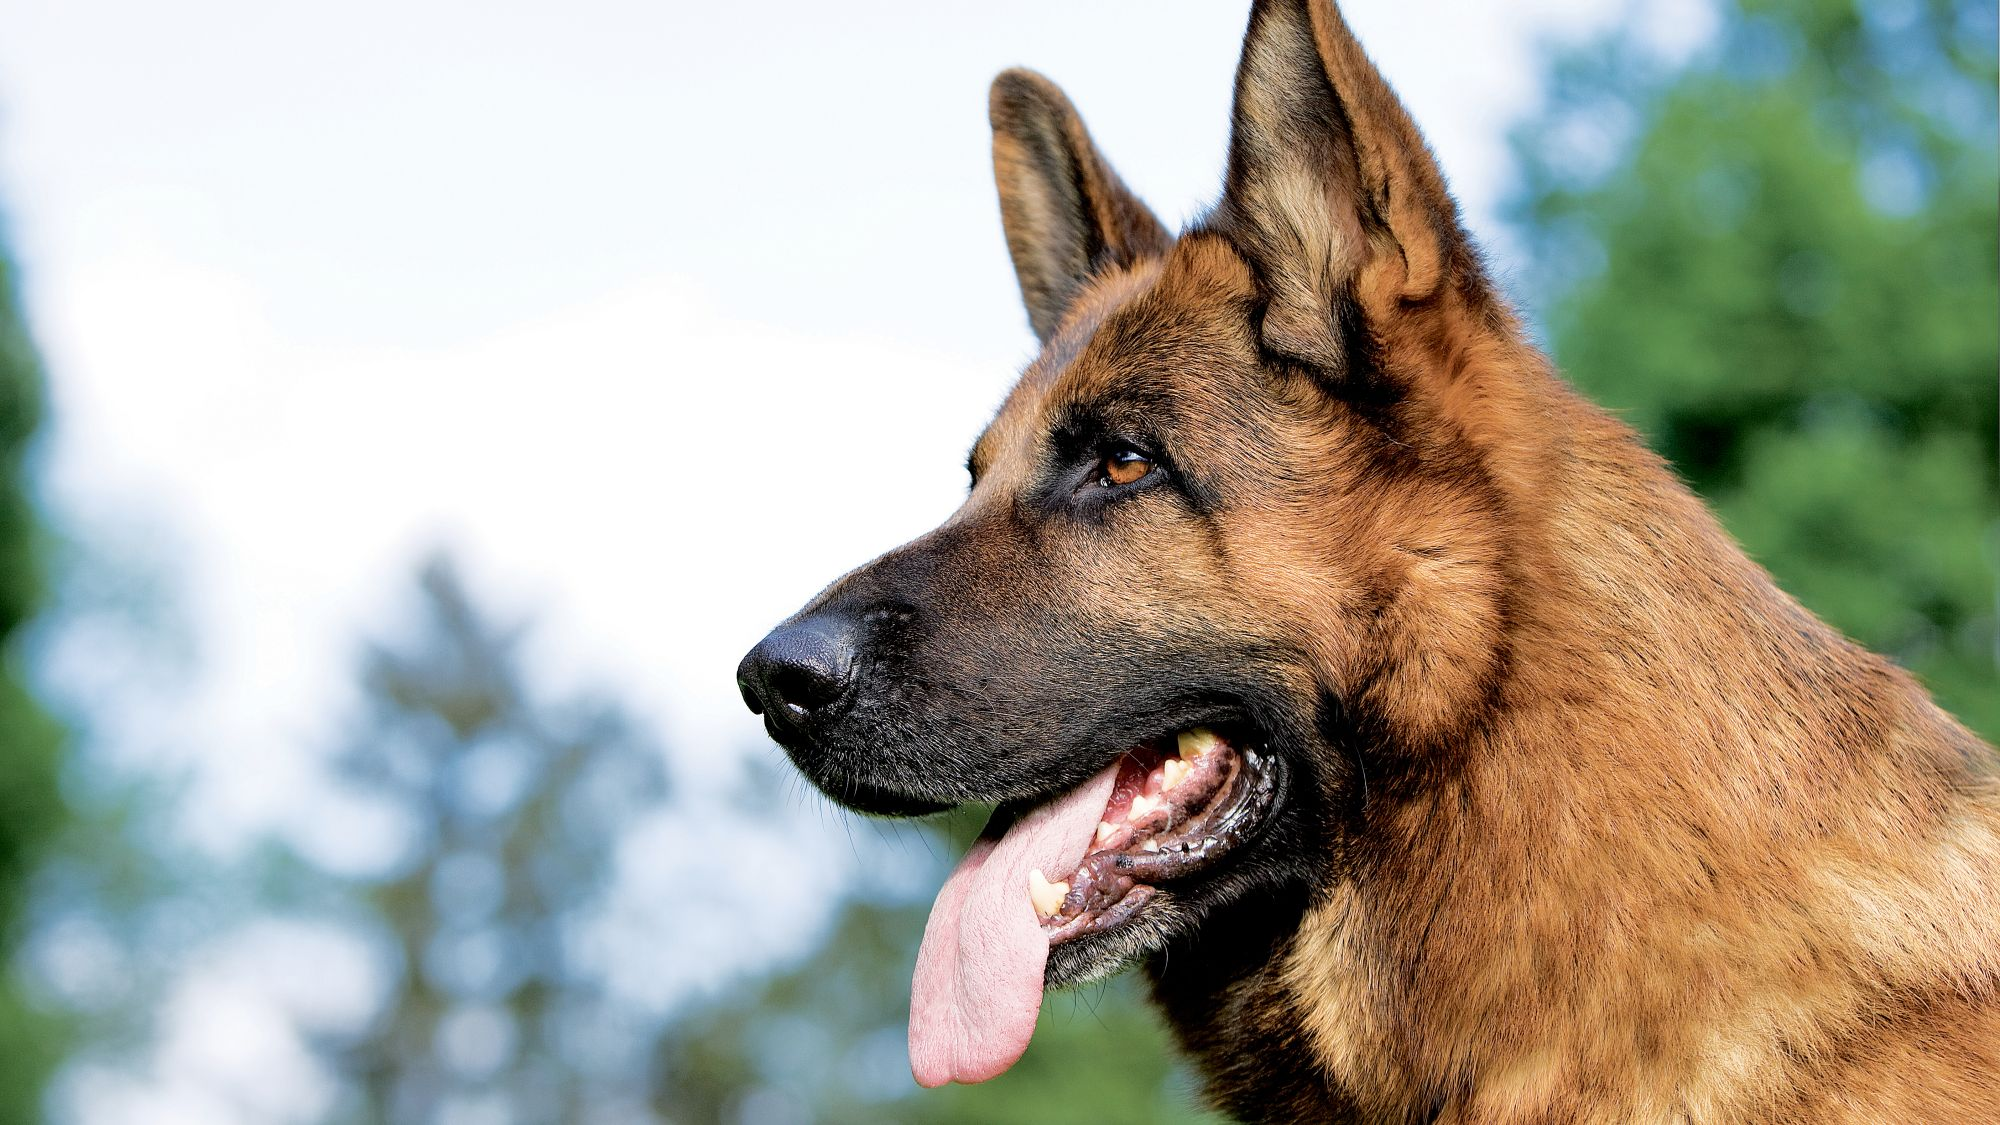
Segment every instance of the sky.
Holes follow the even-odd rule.
[[[326,800],[318,770],[350,707],[360,643],[406,627],[414,569],[431,551],[453,550],[487,602],[535,624],[528,658],[544,684],[605,687],[657,733],[683,786],[726,785],[743,754],[774,754],[731,682],[740,653],[830,579],[941,520],[962,495],[962,456],[1033,345],[1002,244],[990,175],[985,85],[1004,66],[1030,64],[1062,84],[1125,179],[1174,225],[1214,200],[1224,155],[1229,93],[1246,4],[1149,0],[738,4],[361,0],[314,6],[246,0],[0,1],[0,202],[52,388],[42,487],[59,528],[160,587],[192,658],[165,692],[129,693],[86,636],[53,669],[94,702],[104,756],[129,768],[193,770],[185,821],[191,838],[222,855],[276,831],[336,854],[359,830]],[[1495,235],[1508,172],[1505,132],[1537,97],[1539,43],[1584,35],[1621,14],[1621,0],[1353,0],[1348,18],[1425,129],[1476,234]],[[1707,27],[1700,2],[1643,5],[1661,42],[1691,45]],[[671,864],[638,880],[640,898],[671,882]]]

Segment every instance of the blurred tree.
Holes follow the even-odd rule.
[[[591,1121],[644,1122],[655,1022],[620,1005],[603,986],[577,940],[598,907],[622,830],[665,798],[661,758],[610,706],[592,701],[552,706],[530,697],[513,654],[517,637],[481,618],[449,565],[439,561],[422,572],[422,631],[405,649],[376,648],[365,659],[366,719],[334,762],[348,796],[372,803],[404,826],[402,854],[390,860],[387,874],[364,882],[366,898],[401,970],[372,1029],[358,1041],[327,1044],[334,1068],[354,1084],[341,1117],[374,1122],[565,1123]]]
[[[66,1034],[59,1020],[26,999],[12,964],[23,937],[32,873],[67,817],[57,781],[65,734],[27,689],[19,650],[21,629],[44,599],[39,536],[27,463],[28,448],[43,411],[41,371],[20,311],[15,271],[11,259],[0,251],[0,645],[5,645],[0,671],[0,953],[7,967],[0,979],[0,1122],[39,1122],[41,1089],[65,1045]]]
[[[2000,738],[2000,685],[1996,685],[1996,549],[2000,547],[1996,372],[2000,367],[1995,7],[1991,0],[1721,0],[1717,40],[1686,67],[1662,66],[1633,29],[1558,57],[1547,108],[1515,136],[1524,174],[1514,213],[1529,248],[1529,306],[1540,312],[1558,361],[1580,389],[1624,414],[1665,454],[1784,588],[1855,639],[1910,666],[1949,708],[1990,739]]]

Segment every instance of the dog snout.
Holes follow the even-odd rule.
[[[764,716],[774,735],[804,732],[836,711],[848,695],[857,664],[859,623],[845,616],[819,615],[783,624],[764,637],[738,665],[737,682],[747,707],[755,714]]]

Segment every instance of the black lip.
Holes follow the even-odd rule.
[[[1114,862],[1118,870],[1146,884],[1169,886],[1196,878],[1223,863],[1239,848],[1253,844],[1275,807],[1278,783],[1267,752],[1255,746],[1246,746],[1237,750],[1249,775],[1243,780],[1244,790],[1235,807],[1225,810],[1205,835],[1208,847],[1150,854],[1120,854]]]

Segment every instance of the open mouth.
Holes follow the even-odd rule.
[[[1150,906],[1175,896],[1199,893],[1199,882],[1268,823],[1279,789],[1273,763],[1247,739],[1196,728],[1131,748],[1085,783],[1033,807],[1002,806],[940,891],[927,924],[913,983],[910,1043],[913,1071],[922,1085],[983,1081],[1007,1070],[1025,1049],[1037,1019],[1052,948],[1090,945],[1144,924]],[[1142,941],[1101,950],[1107,970],[1144,951]]]
[[[1082,863],[1057,881],[1038,868],[1030,870],[1027,891],[1051,946],[1111,930],[1135,917],[1158,892],[1159,885],[1201,874],[1249,837],[1271,805],[1275,787],[1256,750],[1234,745],[1206,728],[1180,732],[1170,748],[1148,743],[1127,752],[1120,760],[1111,792]]]

